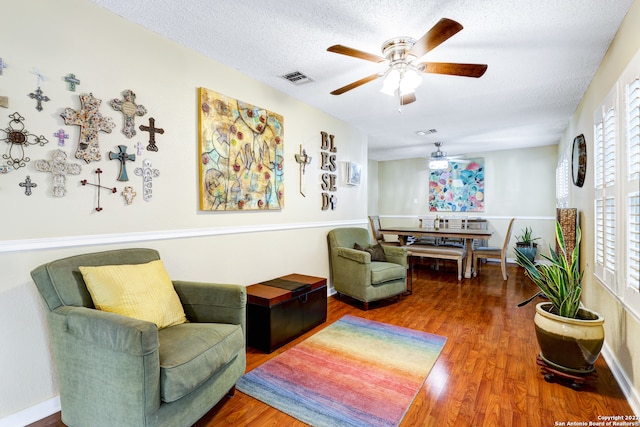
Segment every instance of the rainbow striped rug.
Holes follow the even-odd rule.
[[[436,361],[446,341],[444,337],[347,315],[304,341],[244,375],[237,383],[237,389],[312,426],[395,426],[399,424]]]

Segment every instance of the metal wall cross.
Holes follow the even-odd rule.
[[[152,162],[148,159],[143,160],[143,168],[136,168],[134,171],[137,176],[141,176],[143,179],[143,200],[149,202],[152,198],[152,186],[153,178],[159,176],[160,170],[152,168]]]
[[[30,195],[32,194],[32,188],[37,187],[37,184],[31,182],[30,176],[27,176],[24,182],[19,183],[19,186],[25,188],[25,195],[29,196]]]
[[[44,95],[40,87],[38,85],[38,88],[33,92],[27,95],[32,99],[36,99],[37,101],[36,109],[39,111],[43,110],[42,104],[43,100],[45,102],[51,101],[49,97]]]
[[[157,152],[158,148],[155,143],[155,133],[164,134],[164,129],[155,127],[155,120],[152,116],[149,119],[149,126],[141,125],[139,127],[140,130],[149,132],[149,143],[146,150]]]
[[[120,160],[120,171],[119,175],[117,179],[119,181],[129,181],[126,169],[126,161],[135,161],[136,155],[134,154],[126,154],[127,147],[124,145],[118,145],[119,152],[115,153],[110,151],[109,154],[109,158],[112,160]]]

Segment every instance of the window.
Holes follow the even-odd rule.
[[[595,273],[605,285],[617,294],[616,270],[617,256],[616,234],[617,230],[616,211],[617,199],[616,194],[618,190],[616,176],[617,176],[616,155],[618,131],[616,133],[617,119],[617,92],[615,88],[607,98],[602,106],[597,109],[594,115],[594,170],[595,200],[594,208],[595,228]]]
[[[629,310],[640,316],[640,52],[638,52],[627,68],[621,75],[615,87],[594,113],[594,150],[593,159],[594,181],[594,247],[595,275]]]
[[[560,160],[556,169],[556,197],[557,199],[556,206],[560,208],[565,208],[569,206],[569,177],[571,174],[569,167],[568,155],[565,153]]]

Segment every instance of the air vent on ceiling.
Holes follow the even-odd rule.
[[[436,129],[431,129],[427,130],[419,130],[415,132],[418,136],[425,136],[429,134],[433,134],[438,132],[437,131]]]
[[[299,85],[307,83],[314,81],[313,80],[303,73],[299,71],[295,71],[289,73],[282,76],[281,77],[287,80],[291,83],[295,85]]]

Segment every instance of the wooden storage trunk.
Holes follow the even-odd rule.
[[[326,321],[327,311],[327,279],[299,274],[291,274],[279,278],[247,287],[247,337],[248,345],[262,351],[270,353],[295,338]]]

